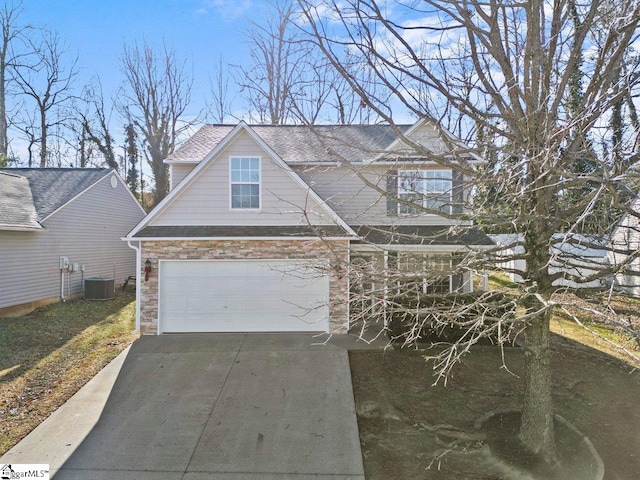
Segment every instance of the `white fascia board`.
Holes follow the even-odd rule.
[[[375,163],[370,163],[367,165],[376,166],[380,165],[385,166],[396,166],[400,164],[405,165],[418,164],[423,165],[425,164],[437,166],[441,168],[448,168],[439,163],[432,160],[426,160],[422,158],[417,157],[413,158],[408,157],[402,161],[398,160],[376,160]],[[480,158],[475,158],[475,155],[473,159],[466,161],[471,164],[485,164],[488,162]],[[453,164],[459,163],[459,161],[451,158],[450,163]]]
[[[139,242],[152,241],[227,241],[243,240],[270,241],[290,240],[307,241],[327,240],[334,241],[350,241],[358,239],[358,237],[343,237],[321,236],[307,236],[303,237],[285,236],[287,237],[279,236],[271,237],[267,236],[263,237],[250,236],[230,236],[226,237],[124,237],[120,240],[127,241],[135,241]]]
[[[186,160],[163,160],[163,163],[167,165],[194,165],[198,164],[201,160],[193,159],[190,159]]]
[[[321,166],[334,167],[339,166],[343,164],[342,162],[326,162],[319,161],[315,162],[291,162],[287,164],[291,167],[295,167],[314,166]],[[349,161],[349,163],[359,163],[357,162],[353,162]]]
[[[4,224],[0,225],[0,231],[17,231],[21,232],[34,231],[46,230],[41,226],[35,227],[27,227],[20,225]]]

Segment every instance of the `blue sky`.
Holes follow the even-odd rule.
[[[161,46],[163,42],[176,51],[178,58],[186,59],[194,77],[194,107],[201,107],[207,94],[209,79],[220,56],[228,63],[239,63],[245,59],[247,52],[243,32],[251,21],[259,21],[264,14],[265,0],[41,0],[24,0],[20,21],[38,27],[45,26],[55,30],[67,41],[70,56],[77,54],[80,73],[76,86],[80,87],[89,82],[92,77],[99,76],[103,84],[105,96],[110,95],[117,87],[122,78],[119,69],[119,59],[124,45],[145,41],[153,46]]]

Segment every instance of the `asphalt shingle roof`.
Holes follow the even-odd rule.
[[[41,221],[102,178],[110,173],[111,169],[101,168],[7,168],[0,169],[0,173],[23,177],[27,179],[30,187],[31,200],[27,199],[27,192],[23,190],[22,194],[25,202],[32,202],[35,207],[37,217],[37,221]],[[4,197],[4,186],[0,191]]]
[[[316,162],[333,162],[345,160],[356,162],[371,159],[387,148],[397,139],[390,125],[322,125],[313,127],[286,125],[249,125],[252,130],[288,164]],[[171,155],[166,159],[170,161],[200,161],[234,129],[234,125],[205,125]],[[405,125],[397,127],[404,131],[408,130],[412,125]]]
[[[408,225],[404,226],[362,226],[355,229],[362,243],[369,243],[381,245],[439,245],[472,246],[495,246],[494,242],[486,235],[476,228],[468,226],[431,226]]]
[[[38,229],[42,227],[38,222],[36,210],[28,179],[22,176],[0,171],[0,228],[19,228]]]

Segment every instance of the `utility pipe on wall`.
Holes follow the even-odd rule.
[[[60,287],[60,297],[62,302],[66,301],[65,300],[64,293],[64,271],[62,268],[60,271],[61,276]]]

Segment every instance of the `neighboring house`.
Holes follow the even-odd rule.
[[[608,249],[609,239],[608,235],[570,233],[566,234],[558,233],[552,238],[555,242],[550,251],[552,256],[549,274],[562,273],[566,275],[554,281],[554,285],[572,288],[597,288],[605,286],[609,280],[609,276],[603,272],[608,269]]]
[[[520,274],[524,272],[526,268],[526,262],[524,258],[517,258],[525,253],[524,247],[522,244],[523,239],[521,235],[515,234],[490,234],[488,235],[497,246],[495,253],[497,260],[504,259],[496,265],[501,268],[503,273],[509,276],[512,281],[520,283],[524,280]]]
[[[599,275],[602,270],[607,268],[608,264],[607,254],[608,237],[601,235],[590,235],[570,233],[566,234],[558,233],[553,236],[554,243],[550,249],[550,264],[548,270],[550,274],[565,273],[563,277],[554,280],[553,285],[571,288],[595,288],[604,286],[606,282],[606,277],[589,279],[590,277]],[[526,268],[526,260],[522,257],[525,252],[522,235],[514,234],[490,234],[489,236],[497,246],[494,253],[499,261],[501,256],[505,261],[498,264],[513,282],[523,283],[522,275]]]
[[[97,276],[113,279],[117,285],[136,273],[135,254],[120,239],[144,217],[145,213],[118,174],[110,169],[2,168],[0,175],[0,315],[20,314],[44,304],[79,296],[83,293],[84,279]]]
[[[627,213],[621,219],[618,223],[611,236],[611,242],[609,254],[607,255],[612,268],[619,270],[613,276],[614,287],[619,288],[634,296],[640,296],[640,221],[638,216]],[[635,198],[632,209],[636,212],[640,212],[640,198]]]
[[[425,276],[425,261],[445,271],[471,248],[487,248],[493,244],[489,238],[470,227],[473,223],[456,218],[469,191],[460,176],[423,156],[419,158],[397,139],[390,125],[316,126],[250,126],[242,122],[237,125],[206,125],[165,161],[170,166],[171,192],[125,239],[138,253],[138,266],[148,265],[148,280],[139,282],[138,322],[142,333],[250,331],[304,331],[345,332],[349,327],[349,262],[373,261],[378,271],[413,270],[416,278]],[[455,145],[454,137],[441,139],[431,120],[400,127],[409,138],[437,154],[445,154],[447,141]],[[435,283],[422,278],[424,292],[472,291],[471,272],[447,275]],[[412,202],[449,215],[424,214],[412,206]],[[482,161],[470,155],[469,163]]]

